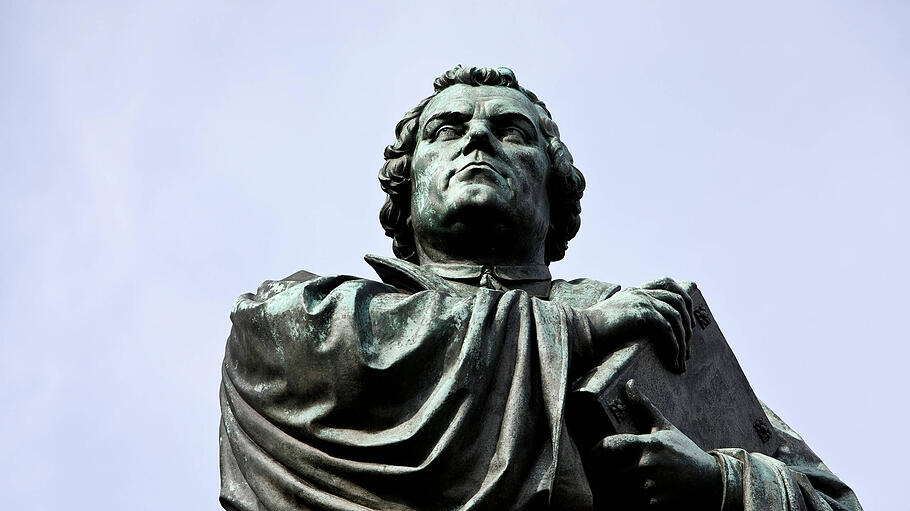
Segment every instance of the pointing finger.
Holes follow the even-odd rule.
[[[666,419],[662,413],[638,388],[634,380],[630,379],[626,383],[624,388],[626,396],[630,403],[640,412],[639,415],[643,417],[651,432],[673,428],[672,424]]]

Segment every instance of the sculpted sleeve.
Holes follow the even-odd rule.
[[[861,511],[861,507],[853,491],[832,473],[807,445],[800,436],[781,420],[770,408],[762,404],[766,414],[781,441],[781,445],[772,457],[739,449],[719,449],[712,452],[721,464],[725,484],[723,511],[741,510],[750,511],[794,511],[798,510],[821,511],[826,510]]]
[[[590,344],[587,326],[570,307],[531,298],[525,292],[481,290],[472,297],[458,298],[432,290],[406,294],[389,285],[350,277],[322,277],[303,282],[266,282],[256,294],[239,297],[231,315],[233,326],[226,347],[221,394],[222,420],[220,433],[223,507],[238,510],[281,509],[524,509],[559,504],[561,509],[590,508],[590,491],[581,473],[579,457],[565,430],[563,412],[571,343]]]

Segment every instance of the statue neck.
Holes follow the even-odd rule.
[[[420,265],[441,264],[466,264],[484,266],[518,266],[545,265],[544,246],[540,243],[533,247],[522,247],[520,243],[504,243],[500,241],[484,240],[460,240],[456,238],[434,243],[426,243],[425,240],[415,239],[418,257]]]

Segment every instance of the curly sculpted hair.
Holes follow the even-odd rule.
[[[380,186],[387,196],[379,216],[386,235],[393,239],[393,252],[397,257],[418,264],[414,233],[411,223],[411,161],[417,143],[418,121],[425,107],[435,96],[448,87],[457,84],[476,86],[486,85],[507,87],[520,91],[535,105],[539,114],[539,124],[547,143],[547,150],[551,166],[548,190],[551,207],[550,225],[545,242],[545,258],[547,263],[563,259],[569,242],[577,233],[580,226],[581,199],[585,186],[584,176],[573,164],[573,159],[564,143],[560,140],[558,128],[545,105],[533,92],[519,85],[513,71],[504,67],[491,68],[463,67],[459,65],[443,74],[434,81],[434,94],[424,99],[398,122],[395,129],[396,141],[384,149],[385,162],[379,173]]]

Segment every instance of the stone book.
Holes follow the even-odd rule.
[[[644,340],[631,342],[610,355],[598,366],[574,382],[569,398],[568,417],[570,427],[581,448],[592,446],[607,435],[618,433],[647,433],[637,428],[624,393],[624,385],[630,378],[635,380],[637,388],[657,406],[668,420],[703,449],[739,447],[749,451],[772,455],[779,445],[766,414],[712,315],[699,289],[693,282],[681,282],[692,299],[694,318],[687,370],[679,375],[665,368],[651,342]]]

